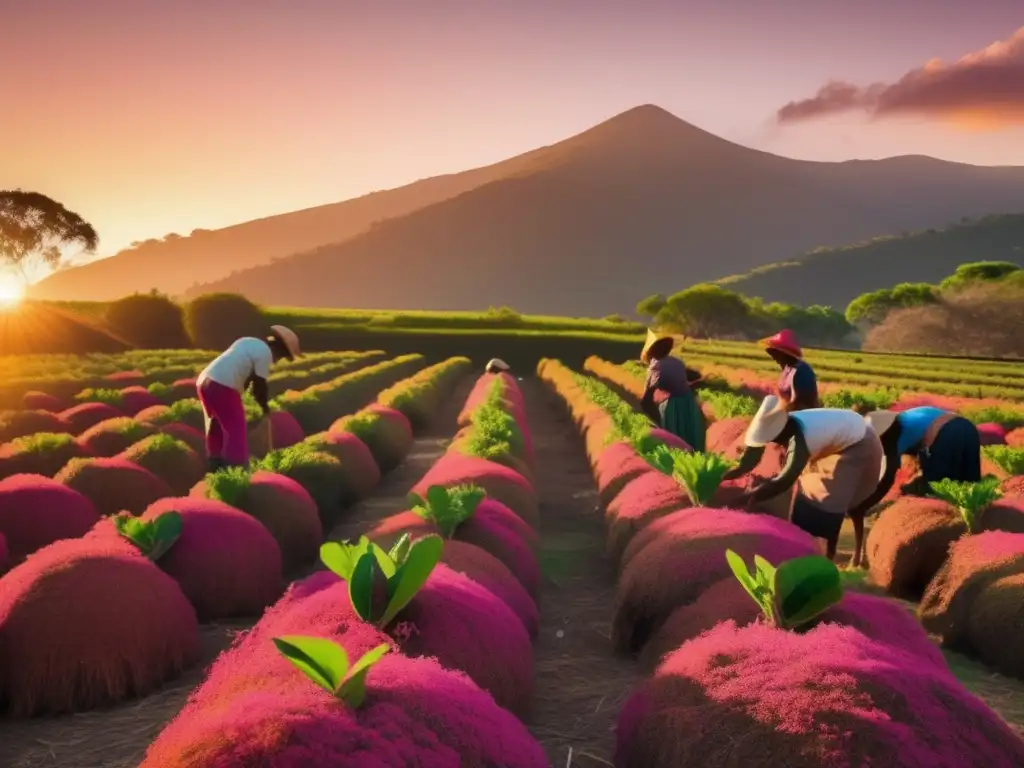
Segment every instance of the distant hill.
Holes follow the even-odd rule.
[[[717,281],[725,287],[748,296],[789,303],[807,303],[809,299],[842,310],[858,295],[907,282],[939,283],[963,263],[977,261],[1008,261],[1024,267],[1024,214],[986,216],[978,221],[967,221],[939,230],[932,229],[903,235],[882,237],[844,247],[818,249],[793,260],[772,264]]]
[[[196,271],[196,281],[209,281],[185,292],[187,296],[213,290],[239,291],[262,303],[312,307],[478,310],[505,304],[524,312],[591,316],[631,311],[638,297],[750,270],[824,244],[847,243],[882,234],[946,225],[965,216],[1018,212],[1024,196],[1024,168],[982,168],[917,157],[835,163],[797,161],[742,147],[703,131],[652,105],[632,109],[572,138],[485,169],[449,177],[447,189],[462,188],[426,204],[421,194],[408,211],[360,219],[362,228],[332,242],[291,256],[282,246],[275,262],[243,270],[243,257],[234,260],[234,274],[211,281],[208,267]],[[94,280],[76,282],[74,269],[46,282],[82,298],[93,298]],[[147,289],[165,269],[180,271],[153,256],[148,259]],[[273,249],[269,245],[260,252],[263,262]],[[233,228],[242,233],[259,223]]]

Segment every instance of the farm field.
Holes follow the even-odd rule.
[[[501,375],[480,374],[481,361],[462,356],[453,332],[445,354],[395,353],[387,347],[315,352],[273,369],[270,445],[252,429],[253,468],[207,474],[194,378],[214,354],[199,350],[132,351],[115,355],[0,357],[0,605],[0,765],[22,768],[322,765],[555,766],[640,768],[773,762],[792,766],[929,765],[1024,765],[1024,667],[1006,650],[1024,643],[1024,389],[1018,363],[808,351],[830,405],[903,408],[926,401],[956,410],[979,424],[985,437],[985,468],[1000,480],[974,530],[946,502],[893,496],[869,522],[867,570],[849,568],[850,531],[840,540],[842,599],[797,629],[769,625],[728,564],[727,549],[753,568],[755,554],[776,565],[820,552],[820,544],[785,520],[728,509],[740,481],[720,482],[676,437],[651,427],[636,408],[644,377],[638,364],[579,354],[577,363],[544,358]],[[682,354],[705,375],[709,451],[734,459],[747,421],[776,374],[756,344],[686,342]],[[776,472],[780,456],[767,454],[758,474]],[[654,467],[660,450],[677,462],[666,471]]]

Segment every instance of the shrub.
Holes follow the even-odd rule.
[[[536,530],[539,524],[539,508],[536,493],[524,477],[513,470],[499,464],[475,457],[452,453],[447,453],[439,459],[416,485],[410,491],[422,496],[431,485],[448,486],[474,484],[484,489],[488,497],[506,505],[528,524]]]
[[[324,535],[316,504],[308,492],[298,482],[282,475],[261,471],[251,474],[245,468],[229,468],[207,476],[204,481],[193,489],[192,495],[217,500],[237,508],[250,515],[264,525],[278,543],[285,572],[315,560]]]
[[[59,415],[43,410],[0,411],[0,442],[5,442],[40,432],[58,433],[70,431],[68,425]]]
[[[138,422],[160,425],[170,422],[170,410],[168,406],[164,404],[158,404],[146,408],[133,415]]]
[[[982,517],[989,506],[1000,498],[999,480],[990,476],[976,483],[959,482],[947,479],[930,484],[933,494],[946,502],[959,512],[969,533],[977,533],[982,523]]]
[[[671,768],[691,764],[709,768],[749,764],[783,764],[797,768],[856,768],[867,765],[935,766],[960,764],[965,758],[972,765],[1011,766],[1024,762],[1024,744],[1010,727],[946,671],[883,642],[869,639],[853,628],[824,623],[805,633],[782,632],[758,623],[741,629],[726,621],[673,652],[621,709],[617,730],[616,765],[631,768]]]
[[[205,422],[201,402],[196,398],[186,398],[170,404],[166,413],[150,420],[160,426],[175,423],[184,424],[199,431],[205,431]]]
[[[744,559],[731,550],[726,550],[726,559],[737,580],[762,612],[764,618],[770,625],[785,629],[795,629],[813,621],[843,598],[843,590],[840,573],[832,561],[819,555],[810,555],[787,560],[776,566],[758,555],[754,556],[755,571],[750,571]]]
[[[198,660],[199,640],[195,613],[173,580],[147,559],[95,541],[72,540],[53,543],[4,576],[4,587],[0,592],[0,696],[12,715],[56,714],[92,709],[151,692]]]
[[[252,517],[222,502],[196,498],[164,498],[150,506],[141,517],[148,522],[169,511],[177,511],[182,517],[182,534],[173,547],[159,561],[157,565],[177,581],[182,591],[192,604],[201,622],[234,617],[257,616],[280,595],[282,587],[281,553],[275,540],[263,526]]]
[[[54,479],[88,498],[102,517],[110,516],[122,511],[137,515],[142,513],[149,505],[162,498],[173,495],[170,487],[162,480],[151,472],[123,458],[89,458],[71,460]]]
[[[74,434],[81,434],[92,427],[105,421],[125,416],[125,414],[116,407],[101,402],[91,402],[78,405],[63,411],[59,415],[62,422],[66,425],[64,429],[56,431],[69,431]]]
[[[379,483],[381,478],[381,473],[368,447],[353,434],[339,432],[322,432],[307,439],[304,444],[307,448],[331,455],[340,462],[345,478],[342,505],[347,506],[370,495]]]
[[[205,437],[204,433],[196,429],[185,424],[177,423],[170,423],[159,426],[160,433],[169,435],[180,441],[185,443],[197,453],[201,457],[206,456]]]
[[[1009,475],[1024,475],[1024,448],[1016,448],[1000,445],[987,447],[983,449],[983,455],[993,461]]]
[[[130,386],[121,390],[121,395],[120,408],[127,416],[133,416],[146,409],[156,406],[161,405],[161,400],[151,393],[146,388],[139,386]]]
[[[33,474],[52,477],[59,472],[68,461],[88,455],[88,451],[71,435],[64,433],[38,433],[19,438],[7,443],[0,445],[0,478],[20,474]]]
[[[0,481],[0,531],[6,539],[10,564],[15,564],[34,552],[57,540],[83,536],[99,518],[97,510],[88,498],[56,481],[36,475],[16,475]]]
[[[165,482],[174,495],[187,495],[192,487],[202,479],[205,473],[205,464],[202,458],[184,442],[168,434],[155,434],[132,445],[120,454],[120,458],[130,461],[149,471]]]
[[[136,294],[108,303],[105,315],[108,326],[120,337],[136,347],[148,349],[173,349],[191,346],[184,324],[184,315],[182,309],[168,297],[154,291],[148,294]]]
[[[315,501],[324,531],[328,531],[338,519],[344,507],[344,501],[351,490],[347,485],[347,474],[340,462],[333,456],[303,443],[287,449],[272,452],[255,464],[254,468],[286,476],[300,484]]]
[[[223,350],[239,338],[249,336],[262,337],[267,331],[267,324],[260,309],[242,295],[226,293],[214,293],[198,296],[185,306],[185,328],[194,346],[200,349]]]
[[[331,433],[346,432],[355,435],[368,447],[382,473],[389,472],[403,462],[413,446],[413,433],[411,425],[406,417],[398,411],[378,405],[371,405],[355,414],[344,417],[333,423],[330,428]]]
[[[655,667],[665,655],[723,622],[733,620],[740,628],[757,623],[761,617],[759,608],[739,582],[731,577],[718,582],[703,592],[695,602],[676,608],[644,649],[642,660],[647,668]],[[942,669],[947,667],[941,652],[924,631],[911,612],[895,601],[847,591],[841,602],[822,613],[810,626],[831,623],[852,627],[870,638],[907,652]]]
[[[630,443],[620,441],[611,444],[599,454],[593,468],[593,472],[602,505],[607,508],[629,483],[650,471],[651,467],[636,451]]]
[[[58,413],[64,409],[64,404],[60,399],[53,395],[45,392],[35,391],[27,391],[22,397],[22,404],[24,409],[29,410],[34,410],[45,411],[53,413]]]
[[[690,502],[682,488],[670,477],[649,467],[647,471],[630,481],[606,508],[605,517],[608,529],[607,552],[615,562],[619,561],[633,537],[653,521],[671,512],[678,511],[689,506]]]
[[[140,768],[183,768],[194,765],[331,765],[340,768],[361,768],[372,758],[394,765],[469,766],[501,765],[507,768],[541,768],[548,764],[542,749],[516,717],[499,706],[465,676],[429,659],[412,659],[389,653],[370,670],[366,685],[371,694],[358,710],[342,706],[327,692],[308,684],[280,694],[256,691],[238,697],[221,711],[186,710],[152,743]]]
[[[971,606],[968,627],[968,639],[976,657],[988,667],[1008,676],[1024,679],[1024,661],[1020,652],[1021,628],[1024,624],[1024,573],[1017,572],[997,578],[979,594]]]
[[[303,441],[306,436],[298,422],[292,415],[282,411],[272,411],[269,415],[273,449],[280,449],[289,447]]]
[[[90,428],[80,435],[78,439],[90,455],[105,458],[113,457],[137,442],[156,433],[157,428],[152,425],[137,421],[130,417],[124,416],[102,422]]]
[[[751,559],[758,553],[774,562],[814,554],[818,549],[810,536],[789,523],[772,517],[724,510],[698,508],[674,513],[651,524],[635,537],[624,554],[623,565],[616,592],[613,628],[613,641],[617,650],[622,653],[639,651],[675,608],[697,599],[704,590],[732,572],[724,556],[725,549],[732,549],[742,557]]]

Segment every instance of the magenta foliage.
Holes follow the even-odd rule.
[[[693,450],[686,441],[672,433],[660,428],[653,428],[651,431],[651,436],[657,439],[664,444],[669,447],[689,452]]]
[[[506,506],[492,499],[483,499],[473,515],[456,530],[455,538],[480,546],[506,565],[531,595],[536,595],[540,586],[541,577],[539,564],[532,548],[537,542],[537,535],[522,519]]]
[[[909,768],[963,768],[970,765],[1005,768],[1024,764],[1024,742],[994,713],[962,686],[949,671],[891,644],[870,639],[853,628],[825,623],[805,633],[780,631],[759,623],[740,629],[727,621],[669,654],[653,676],[624,708],[617,733],[616,765],[654,768],[697,764],[706,768],[747,764],[860,768],[864,766],[905,766]]]
[[[285,411],[272,411],[269,417],[271,428],[272,446],[275,450],[289,447],[305,440],[305,434],[297,419],[291,414]]]
[[[144,379],[145,375],[142,371],[135,369],[131,370],[126,370],[118,371],[105,375],[104,379],[111,382],[119,382],[138,381]]]
[[[7,570],[9,557],[9,551],[7,545],[5,536],[0,532],[0,576]]]
[[[338,459],[341,463],[345,478],[346,492],[346,503],[353,502],[365,498],[374,490],[381,480],[381,471],[369,447],[355,435],[344,431],[325,431],[314,436],[318,440],[322,440],[326,445],[326,452]]]
[[[405,624],[412,632],[401,644],[403,652],[411,656],[435,656],[445,667],[463,670],[480,686],[491,693],[499,704],[519,714],[527,711],[533,687],[533,660],[530,639],[524,626],[506,605],[486,589],[465,576],[440,563],[411,603],[399,614],[394,629]]]
[[[278,544],[265,527],[252,517],[222,502],[191,497],[162,499],[150,506],[141,517],[149,521],[167,511],[177,511],[182,517],[182,535],[158,562],[160,567],[177,580],[183,591],[192,603],[201,621],[238,616],[257,616],[280,595],[282,586],[282,560]]]
[[[977,425],[977,428],[982,446],[997,445],[1005,445],[1007,442],[1007,430],[1000,424],[990,422]]]
[[[271,764],[280,768],[302,768],[331,765],[341,768],[397,768],[414,765],[423,768],[459,768],[463,766],[502,766],[506,768],[541,768],[548,764],[542,749],[515,717],[504,710],[462,674],[444,669],[435,661],[388,654],[367,675],[367,700],[355,712],[310,683],[285,695],[257,691],[232,701],[222,712],[200,715],[184,712],[152,743],[141,768],[182,768],[199,764],[229,768]]]
[[[188,425],[181,423],[170,423],[160,426],[159,431],[169,435],[184,442],[201,456],[205,457],[206,453],[204,435],[198,430]]]
[[[448,487],[464,484],[476,484],[483,488],[489,497],[493,498],[509,507],[526,522],[535,528],[539,523],[539,512],[537,495],[530,483],[519,473],[512,469],[488,460],[453,452],[442,456],[413,488],[412,492],[424,497],[428,488],[433,485]]]
[[[598,456],[594,464],[593,473],[601,500],[607,507],[631,481],[653,470],[651,465],[638,455],[632,446],[626,442],[619,441],[608,445]]]
[[[65,406],[61,400],[52,394],[38,391],[27,391],[22,397],[22,404],[25,409],[45,411],[53,413],[58,413],[63,410]]]
[[[66,425],[65,430],[75,434],[79,434],[104,421],[111,419],[125,416],[126,414],[118,409],[106,403],[94,402],[86,402],[63,411],[58,414],[61,421]]]
[[[161,404],[160,400],[152,394],[144,387],[135,385],[123,388],[121,391],[121,408],[127,415],[132,416],[147,408]]]
[[[80,493],[54,480],[36,475],[15,475],[0,481],[0,531],[6,538],[11,562],[16,563],[28,555],[57,540],[84,536],[99,518],[99,513],[91,501]]]
[[[378,403],[372,403],[363,410],[377,414],[404,427],[411,441],[413,437],[413,430],[408,418],[402,413],[396,409],[388,407]]]

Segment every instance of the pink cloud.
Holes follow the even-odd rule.
[[[909,72],[894,83],[859,86],[843,81],[829,81],[811,98],[790,102],[778,110],[776,118],[779,123],[791,123],[843,112],[861,112],[875,118],[917,116],[983,127],[1003,127],[1009,125],[1024,125],[1024,26],[1009,38],[967,55],[950,65],[935,59]]]

